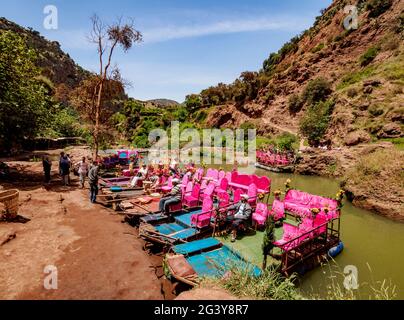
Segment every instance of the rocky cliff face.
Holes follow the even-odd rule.
[[[269,83],[259,90],[257,97],[253,100],[241,103],[227,102],[213,109],[207,119],[207,124],[213,126],[225,126],[236,127],[247,121],[254,123],[257,127],[259,133],[271,135],[284,131],[298,133],[300,120],[306,111],[307,106],[297,113],[291,113],[289,109],[289,100],[292,95],[301,93],[311,80],[322,77],[331,82],[333,91],[331,96],[336,102],[325,138],[331,140],[336,146],[353,145],[385,138],[395,138],[403,136],[404,111],[403,107],[404,51],[403,41],[404,37],[404,2],[399,0],[367,0],[353,1],[335,0],[331,6],[323,11],[322,16],[318,17],[314,26],[302,34],[295,49],[284,56],[271,73]],[[359,11],[357,30],[346,31],[342,24],[347,14],[343,11],[346,4],[356,4]],[[374,14],[372,5],[382,6],[384,2],[390,4]]]
[[[62,51],[58,42],[54,42],[47,40],[36,31],[31,29],[26,29],[4,18],[0,18],[0,32],[3,30],[10,30],[26,38],[28,45],[36,50],[38,54],[38,60],[37,64],[42,70],[43,75],[51,80],[55,85],[64,84],[71,88],[77,86],[83,79],[89,75],[89,72],[83,69],[72,60],[69,55]]]

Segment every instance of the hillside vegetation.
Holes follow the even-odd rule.
[[[403,46],[404,2],[397,0],[369,0],[351,1],[337,0],[328,8],[323,10],[312,27],[289,41],[277,53],[271,53],[268,59],[264,61],[262,69],[257,72],[244,72],[231,85],[221,84],[187,97],[187,104],[200,113],[206,113],[206,124],[212,126],[237,127],[246,122],[254,123],[260,134],[269,136],[285,131],[303,135],[314,145],[322,141],[330,141],[337,146],[352,145],[384,139],[395,139],[403,136],[403,108],[404,50]],[[343,10],[346,4],[356,4],[359,11],[359,25],[357,30],[345,30],[342,23],[346,15]],[[321,123],[308,129],[308,122]],[[324,109],[323,116],[317,114],[316,109]],[[319,102],[324,106],[315,106]]]

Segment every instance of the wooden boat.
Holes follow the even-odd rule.
[[[210,277],[221,278],[225,276],[227,272],[234,268],[245,270],[256,276],[261,275],[261,269],[245,260],[239,253],[214,238],[207,238],[173,246],[165,258],[165,265],[171,276],[177,280],[192,286],[198,285],[201,279],[205,277]]]
[[[295,170],[295,166],[293,165],[288,165],[284,166],[280,165],[273,166],[269,165],[264,165],[256,162],[255,167],[268,171],[278,173],[293,173]]]
[[[120,186],[122,187],[130,185],[131,177],[127,177],[123,176],[122,177],[106,178],[100,178],[99,181],[99,185],[103,187],[107,187],[109,188],[115,186]]]
[[[184,243],[201,237],[211,231],[211,227],[210,225],[204,228],[198,228],[192,225],[191,220],[193,215],[202,213],[202,207],[195,207],[197,208],[181,209],[180,211],[174,212],[169,216],[161,213],[148,214],[140,218],[139,232],[139,236],[147,242],[167,247],[180,243]]]

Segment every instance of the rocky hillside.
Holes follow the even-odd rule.
[[[300,146],[301,160],[297,167],[297,173],[342,177],[343,187],[356,205],[398,220],[404,220],[403,169],[404,121],[404,0],[334,0],[330,7],[323,9],[312,27],[289,41],[277,52],[271,54],[258,72],[244,72],[231,85],[222,84],[203,90],[200,94],[188,96],[186,103],[189,108],[194,108],[196,115],[203,114],[206,126],[223,127],[238,127],[247,125],[256,127],[259,135],[271,137],[286,132],[298,135],[303,138]],[[356,5],[358,12],[358,28],[347,30],[343,25],[348,14],[344,11],[345,5]],[[331,145],[331,151],[320,148],[309,148],[321,144]],[[389,160],[384,164],[383,159]]]
[[[404,59],[403,35],[404,25],[404,2],[399,0],[361,0],[357,1],[335,0],[329,8],[323,10],[312,27],[290,41],[277,53],[272,54],[265,63],[262,70],[255,73],[245,73],[231,85],[227,86],[222,84],[201,93],[202,101],[206,99],[205,95],[211,95],[224,90],[232,90],[236,92],[231,99],[219,99],[219,105],[211,109],[206,124],[213,126],[235,127],[245,122],[253,122],[262,135],[276,134],[283,131],[299,133],[299,124],[309,108],[309,103],[303,101],[299,104],[302,93],[311,81],[320,77],[332,84],[329,98],[334,102],[331,117],[323,139],[329,139],[337,146],[350,145],[388,138],[397,138],[403,136],[404,109],[402,103],[403,99]],[[359,11],[359,24],[357,30],[346,30],[343,25],[346,15],[343,8],[348,4],[356,4]],[[240,99],[237,92],[241,88],[247,92]]]
[[[59,43],[55,41],[50,41],[41,36],[39,32],[31,29],[26,29],[4,18],[0,17],[0,30],[10,30],[22,36],[26,37],[28,45],[33,48],[38,52],[38,59],[37,64],[42,70],[42,74],[49,79],[56,85],[60,84],[64,84],[71,88],[77,86],[89,73],[73,61],[68,54],[62,51]]]

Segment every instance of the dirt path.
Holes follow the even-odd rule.
[[[28,223],[0,223],[0,237],[15,234],[15,238],[0,246],[0,299],[163,299],[162,285],[156,275],[152,259],[142,249],[142,243],[137,237],[134,229],[128,225],[121,223],[122,217],[99,205],[93,205],[88,201],[87,190],[80,190],[75,186],[69,188],[60,186],[58,180],[49,187],[43,187],[40,182],[41,163],[26,164],[28,171],[36,173],[29,182],[21,184],[3,185],[8,188],[17,187],[21,190],[20,199],[20,214],[25,217],[31,219]],[[49,265],[56,265],[58,273],[58,290],[45,290],[44,285],[45,274],[44,268]]]

